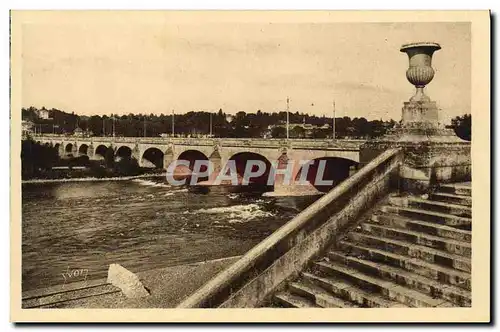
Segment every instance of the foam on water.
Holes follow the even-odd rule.
[[[169,191],[162,195],[165,197],[171,196],[175,195],[179,193],[183,193],[188,192],[188,189],[184,188],[184,189],[175,190]]]
[[[132,181],[140,185],[152,187],[158,187],[167,188],[172,187],[169,185],[164,183],[160,183],[149,180],[143,179],[133,179]]]
[[[248,204],[244,205],[237,205],[225,207],[219,207],[203,209],[199,209],[191,212],[189,211],[184,212],[184,214],[224,214],[228,219],[228,223],[244,223],[248,222],[257,218],[268,217],[274,216],[274,214],[268,211],[263,211],[258,204]]]

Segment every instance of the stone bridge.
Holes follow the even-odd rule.
[[[61,157],[66,158],[82,156],[88,156],[90,160],[103,160],[107,154],[111,154],[115,158],[135,158],[141,167],[157,168],[166,169],[174,160],[189,160],[191,170],[195,160],[209,160],[216,164],[224,166],[230,160],[234,160],[237,165],[243,165],[249,160],[260,160],[271,166],[281,161],[310,162],[325,160],[327,171],[336,173],[343,179],[357,166],[360,160],[360,146],[366,141],[362,140],[272,139],[252,138],[248,139],[234,138],[177,138],[143,137],[81,137],[54,135],[35,136],[35,141],[57,148]],[[295,167],[292,176],[296,176],[300,172],[300,167]]]
[[[346,159],[358,163],[360,147],[365,141],[361,140],[335,140],[303,139],[269,139],[253,138],[249,139],[231,138],[181,138],[115,137],[81,137],[44,135],[35,137],[35,141],[53,146],[57,148],[61,157],[76,157],[84,155],[88,156],[90,160],[96,160],[103,159],[110,148],[116,157],[129,155],[138,160],[140,167],[157,167],[166,168],[173,160],[186,158],[190,161],[189,154],[199,156],[203,159],[220,158],[223,164],[237,155],[243,153],[260,155],[270,161],[276,160],[284,154],[291,160],[311,160],[325,157]]]

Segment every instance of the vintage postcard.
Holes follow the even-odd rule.
[[[483,11],[11,11],[11,322],[490,322],[490,12]]]

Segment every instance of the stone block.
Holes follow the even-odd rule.
[[[402,125],[405,127],[430,128],[434,128],[438,126],[438,110],[436,102],[429,101],[427,102],[405,102],[402,111]]]
[[[108,273],[107,282],[121,289],[125,296],[129,298],[140,298],[149,296],[149,293],[143,285],[140,280],[135,274],[118,264],[112,264],[109,266]]]

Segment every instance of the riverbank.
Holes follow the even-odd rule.
[[[233,256],[224,258],[156,269],[147,271],[135,272],[150,293],[148,297],[136,299],[127,298],[119,291],[107,292],[99,295],[68,299],[60,302],[60,294],[70,292],[77,289],[81,289],[82,285],[91,288],[97,285],[106,285],[106,279],[93,280],[86,283],[81,282],[57,286],[53,286],[49,288],[34,290],[23,293],[23,307],[28,308],[27,304],[34,299],[46,305],[38,308],[48,307],[53,308],[174,308],[185,298],[191,294],[221,271],[237,261],[242,256]]]

